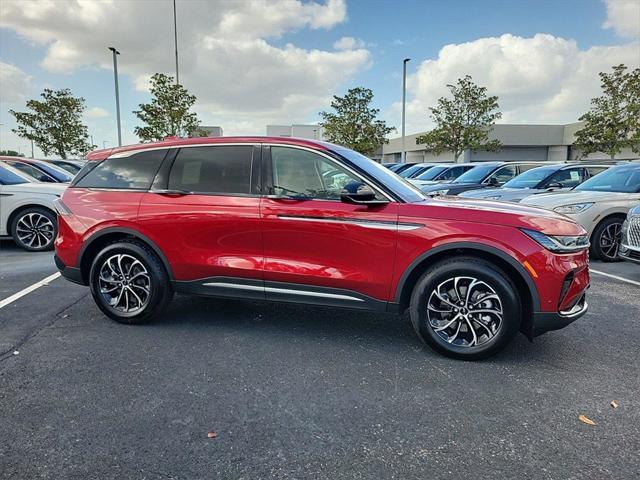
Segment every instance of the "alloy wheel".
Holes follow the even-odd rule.
[[[108,305],[116,311],[128,314],[133,314],[140,311],[148,304],[151,293],[151,278],[145,266],[136,258],[127,254],[116,254],[108,257],[100,268],[98,281],[100,293]]]
[[[16,235],[21,243],[33,249],[40,249],[48,247],[54,241],[55,232],[55,228],[52,221],[45,215],[38,213],[29,213],[19,218],[16,225]]]
[[[448,279],[439,284],[431,293],[427,304],[427,314],[430,327],[441,339],[452,345],[463,347],[481,346],[492,340],[499,331],[503,323],[503,313],[502,302],[494,289],[485,282],[473,277],[456,277]]]
[[[607,259],[617,259],[619,246],[621,238],[622,223],[612,223],[604,229],[600,237],[599,242],[602,253]]]

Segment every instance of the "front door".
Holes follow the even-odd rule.
[[[398,204],[393,202],[375,206],[356,205],[341,202],[340,193],[345,185],[353,182],[366,183],[359,175],[321,153],[297,147],[283,146],[270,146],[264,150],[264,195],[260,205],[265,260],[264,269],[266,299],[358,307],[384,307],[388,298],[396,251]]]

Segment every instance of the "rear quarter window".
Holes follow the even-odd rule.
[[[96,165],[89,161],[78,174],[74,186],[84,188],[126,189],[145,190],[149,189],[161,164],[168,150],[164,149],[137,153],[128,157],[106,159]]]

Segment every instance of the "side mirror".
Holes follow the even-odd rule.
[[[547,185],[546,187],[551,190],[556,189],[563,188],[564,186],[562,183],[558,182],[552,182],[548,184]]]
[[[500,186],[500,183],[496,177],[490,177],[488,180],[488,184],[493,187],[497,187]]]
[[[376,193],[372,188],[365,184],[357,182],[349,182],[344,188],[341,193],[340,199],[344,203],[364,205],[381,205],[389,202],[386,200],[380,200],[376,198]]]

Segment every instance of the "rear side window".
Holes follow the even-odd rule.
[[[181,149],[174,163],[169,176],[168,186],[169,190],[182,190],[195,193],[210,194],[250,194],[251,170],[253,145],[246,146],[224,146],[194,147]]]
[[[79,181],[74,186],[86,188],[123,189],[148,190],[166,154],[166,150],[151,150],[153,151],[142,152],[128,157],[107,159],[100,163],[83,176],[81,171],[78,175]],[[91,168],[87,164],[86,168]]]

